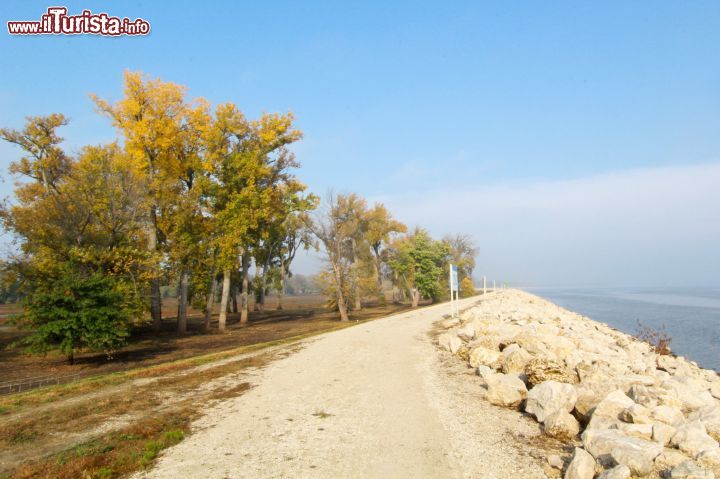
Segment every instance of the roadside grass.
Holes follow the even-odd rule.
[[[237,313],[228,316],[227,332],[217,332],[217,316],[213,316],[210,329],[205,329],[202,315],[191,316],[188,320],[188,333],[183,335],[176,334],[176,322],[172,316],[164,317],[160,332],[155,332],[147,325],[139,325],[134,329],[127,346],[116,352],[111,360],[104,354],[87,351],[76,353],[75,364],[71,366],[63,355],[54,351],[42,356],[25,354],[22,348],[7,347],[26,335],[28,331],[0,325],[0,365],[4,382],[28,391],[29,381],[40,378],[54,378],[59,384],[82,378],[105,376],[114,373],[148,367],[279,339],[325,330],[338,323],[337,314],[323,307],[324,297],[294,297],[283,310],[268,309],[263,312],[250,311],[249,323],[241,324]],[[364,321],[410,309],[408,305],[398,304],[377,305],[369,303],[366,308],[352,312],[350,319]],[[178,310],[169,306],[166,311]]]
[[[26,392],[0,397],[0,417],[15,412],[19,409],[28,406],[50,403],[71,396],[80,395],[93,392],[104,387],[120,385],[125,382],[135,379],[144,378],[151,378],[184,371],[191,367],[199,366],[241,354],[249,353],[270,347],[291,343],[307,338],[346,327],[353,324],[339,323],[332,327],[286,338],[259,343],[214,353],[177,360],[153,366],[89,377],[65,384],[48,386]]]
[[[8,478],[19,479],[74,479],[78,478],[101,479],[110,479],[124,477],[136,471],[144,469],[151,465],[161,451],[180,442],[189,431],[190,422],[198,415],[195,410],[189,408],[138,421],[131,426],[105,434],[81,443],[41,461],[22,465]]]
[[[159,377],[155,381],[141,386],[135,385],[126,389],[121,389],[109,395],[100,397],[90,396],[68,404],[46,409],[18,420],[9,420],[0,424],[0,446],[7,447],[35,441],[61,431],[65,434],[82,432],[102,424],[112,418],[119,418],[139,412],[170,406],[176,402],[183,402],[182,396],[215,379],[234,374],[250,367],[261,367],[281,353],[262,353],[256,356],[252,356],[187,374],[171,374],[179,371],[174,368],[163,367]],[[233,386],[231,392],[224,388],[218,388],[223,397],[233,397],[234,392],[241,393],[248,389],[249,385]],[[203,397],[203,393],[198,393],[195,398]]]
[[[81,478],[101,479],[127,477],[130,473],[149,467],[162,450],[179,442],[189,433],[189,425],[214,401],[239,396],[252,387],[248,382],[224,383],[223,378],[233,379],[246,368],[259,367],[294,352],[293,344],[303,339],[354,325],[356,323],[336,323],[331,327],[318,331],[137,369],[81,379],[73,383],[58,385],[0,398],[0,407],[4,411],[0,418],[0,450],[14,460],[16,467],[0,473],[0,479],[56,478],[60,479]],[[120,426],[104,433],[103,424],[121,420]],[[254,352],[259,354],[235,360],[223,361],[238,355]],[[291,347],[265,352],[261,350],[282,345]],[[152,379],[147,383],[132,382],[138,379]],[[67,441],[58,443],[58,437],[68,437]]]
[[[77,439],[90,429],[86,439],[74,445],[72,439],[58,451],[36,460],[25,461],[8,476],[14,479],[45,478],[69,479],[74,478],[119,478],[150,466],[162,450],[183,440],[188,433],[191,422],[213,401],[239,396],[251,387],[247,382],[227,387],[222,385],[201,392],[199,387],[210,381],[240,372],[249,367],[261,367],[279,356],[277,352],[243,359],[206,370],[201,373],[168,377],[141,388],[131,388],[124,392],[122,397],[113,397],[101,400],[93,400],[47,411],[39,416],[4,425],[0,429],[0,449],[13,448],[23,450],[43,448],[43,440],[52,441],[58,434]],[[129,424],[116,430],[98,433],[92,430],[102,429],[103,422],[130,414]],[[168,405],[164,403],[165,398],[175,396],[176,400]]]
[[[239,382],[243,369],[258,367],[295,352],[293,345],[303,339],[356,325],[358,320],[346,323],[337,322],[318,324],[302,334],[283,337],[284,331],[278,330],[275,339],[143,367],[82,378],[70,383],[45,387],[26,392],[0,397],[0,464],[0,479],[56,478],[61,479],[80,478],[101,479],[126,477],[136,471],[150,467],[162,450],[179,442],[190,433],[190,424],[216,401],[239,396],[252,387],[248,382]],[[359,324],[397,312],[377,314],[366,311]],[[322,420],[331,417],[329,413],[320,410],[315,415]],[[252,356],[234,359],[233,357],[255,352]],[[264,351],[274,346],[289,346]]]

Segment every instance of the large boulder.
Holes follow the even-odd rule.
[[[676,466],[688,460],[687,456],[674,449],[665,449],[659,456],[655,458],[654,462],[656,470],[663,471],[669,471]]]
[[[695,457],[696,463],[702,467],[713,469],[718,469],[720,466],[720,448],[704,450]]]
[[[686,461],[673,468],[670,474],[670,479],[715,479],[714,473],[699,466],[691,461]]]
[[[535,416],[539,422],[544,422],[547,416],[555,412],[560,411],[570,412],[574,408],[577,397],[575,389],[572,385],[555,381],[546,381],[532,388],[528,394],[525,407],[525,411]]]
[[[656,406],[651,409],[651,416],[657,421],[674,426],[684,422],[685,418],[680,409],[673,406],[665,405],[659,405],[661,406]]]
[[[658,355],[656,358],[656,365],[658,369],[666,371],[673,375],[686,375],[692,373],[692,367],[682,358],[666,355]]]
[[[551,352],[547,347],[538,334],[528,328],[523,328],[523,331],[514,337],[513,341],[519,345],[531,354],[543,357],[547,357],[551,356]]]
[[[631,398],[637,403],[649,408],[652,408],[659,405],[663,405],[680,408],[682,404],[674,390],[654,386],[650,386],[639,384],[634,384],[629,388],[628,395]]]
[[[584,360],[584,356],[582,352],[575,350],[563,358],[563,362],[565,363],[566,367],[572,370],[575,370],[576,366]]]
[[[699,381],[687,376],[674,376],[663,382],[661,386],[667,390],[673,391],[681,403],[683,412],[688,412],[716,404],[715,400],[707,388],[709,386],[703,381]]]
[[[469,356],[469,362],[472,367],[476,368],[482,365],[487,366],[493,369],[497,369],[497,364],[500,357],[500,352],[481,346],[471,349]]]
[[[627,435],[633,437],[637,437],[642,439],[651,440],[653,436],[653,426],[650,424],[639,424],[619,423],[616,427]]]
[[[708,434],[716,440],[720,440],[720,407],[712,405],[714,406],[707,406],[699,409],[691,413],[688,417],[689,420],[698,420],[702,422],[706,428]]]
[[[485,397],[490,403],[501,406],[512,407],[518,407],[522,401],[527,397],[527,390],[524,382],[516,376],[495,373],[486,375],[484,379],[487,385],[487,393]]]
[[[525,373],[528,381],[532,386],[548,381],[555,381],[563,383],[576,383],[578,379],[576,373],[567,369],[564,363],[554,359],[540,358],[533,358],[525,366]]]
[[[462,340],[456,335],[452,333],[442,333],[438,338],[438,343],[441,348],[449,351],[454,354],[463,346]]]
[[[624,376],[626,372],[626,367],[621,364],[609,362],[603,359],[589,359],[585,359],[575,366],[575,370],[581,382],[604,382],[608,380]]]
[[[560,439],[573,439],[579,432],[580,426],[578,422],[571,414],[564,410],[557,410],[544,418],[543,429],[546,435]]]
[[[564,358],[578,349],[576,343],[572,340],[566,337],[556,334],[543,334],[541,338],[543,342],[546,346],[556,358]]]
[[[563,479],[593,479],[595,472],[595,467],[596,463],[593,457],[587,452],[581,448],[575,448],[572,459],[567,468]]]
[[[635,424],[651,424],[654,422],[651,416],[651,411],[644,406],[638,404],[634,404],[629,408],[625,409],[620,416],[623,421]]]
[[[599,475],[597,479],[629,479],[631,475],[630,469],[625,465],[618,465],[606,471]]]
[[[670,442],[674,446],[683,452],[693,457],[706,450],[718,449],[718,443],[711,437],[707,433],[705,427],[701,421],[690,421],[678,427]]]
[[[591,419],[587,427],[590,429],[606,429],[617,425],[620,421],[621,415],[635,404],[623,391],[618,389],[607,394],[596,406],[592,412]]]
[[[502,363],[502,371],[507,374],[519,374],[524,372],[526,364],[533,358],[525,349],[520,348],[504,356]]]
[[[469,341],[475,338],[476,333],[475,329],[472,325],[468,324],[456,331],[457,336],[464,340]]]
[[[660,444],[667,445],[676,432],[676,430],[674,427],[664,423],[657,422],[652,425],[652,439]]]
[[[583,444],[586,450],[596,458],[605,461],[611,458],[618,464],[625,464],[633,471],[644,470],[652,465],[653,461],[663,450],[663,446],[655,442],[628,436],[618,429],[586,429],[582,435]]]
[[[491,334],[483,333],[478,332],[478,329],[476,325],[475,329],[476,333],[475,339],[471,343],[473,347],[477,346],[481,346],[495,351],[499,351],[500,341],[497,336]]]
[[[486,376],[491,375],[496,373],[496,371],[487,366],[483,365],[481,365],[476,368],[476,374],[482,378],[484,382],[484,380]]]
[[[602,386],[598,384],[581,383],[576,385],[577,399],[575,406],[575,410],[585,421],[589,420],[594,409],[604,397],[606,393]]]
[[[613,463],[627,466],[633,475],[640,476],[644,476],[650,473],[653,469],[653,464],[654,460],[663,450],[662,446],[650,441],[634,438],[628,438],[628,440],[618,441],[616,445],[611,449],[610,453]]]
[[[483,324],[473,323],[476,333],[476,337],[478,341],[485,341],[485,346],[497,349],[502,345],[507,345],[512,343],[514,337],[524,330],[520,326],[494,322],[493,323]]]

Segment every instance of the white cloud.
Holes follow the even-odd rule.
[[[720,282],[720,163],[700,165],[628,170],[579,179],[561,181],[540,179],[459,189],[445,188],[428,191],[394,194],[378,198],[400,219],[411,225],[418,224],[428,228],[435,234],[462,232],[473,234],[480,247],[478,274],[523,283],[552,284],[663,285]]]

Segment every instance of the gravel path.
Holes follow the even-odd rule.
[[[494,407],[475,396],[480,385],[466,376],[473,373],[436,348],[429,334],[435,322],[449,309],[446,304],[408,312],[328,334],[306,342],[303,349],[256,372],[248,380],[256,386],[243,395],[212,406],[194,426],[196,431],[180,444],[166,451],[153,469],[138,476],[144,478],[202,478],[225,479],[248,478],[443,478],[477,477],[492,478],[545,477],[543,454],[527,444],[538,438],[537,425],[516,412]],[[478,300],[473,298],[461,301],[462,308]]]

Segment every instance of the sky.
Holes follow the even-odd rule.
[[[473,236],[479,248],[475,276],[520,285],[629,286],[720,285],[720,71],[720,1],[577,1],[369,2],[141,2],[64,2],[71,14],[86,10],[149,20],[153,32],[147,37],[45,36],[9,36],[6,20],[37,20],[51,4],[31,1],[5,1],[0,4],[0,126],[20,128],[26,116],[61,112],[72,119],[63,134],[68,152],[117,138],[108,121],[96,113],[88,93],[118,100],[124,70],[129,69],[188,86],[190,97],[202,96],[213,103],[233,101],[251,118],[270,111],[293,111],[305,138],[293,149],[303,166],[297,173],[313,192],[354,192],[385,204],[402,222],[427,228],[433,235],[464,233]],[[20,155],[16,148],[0,143],[0,172]],[[309,274],[320,266],[316,253],[299,259],[295,271]],[[12,196],[13,177],[3,173],[0,195]]]

